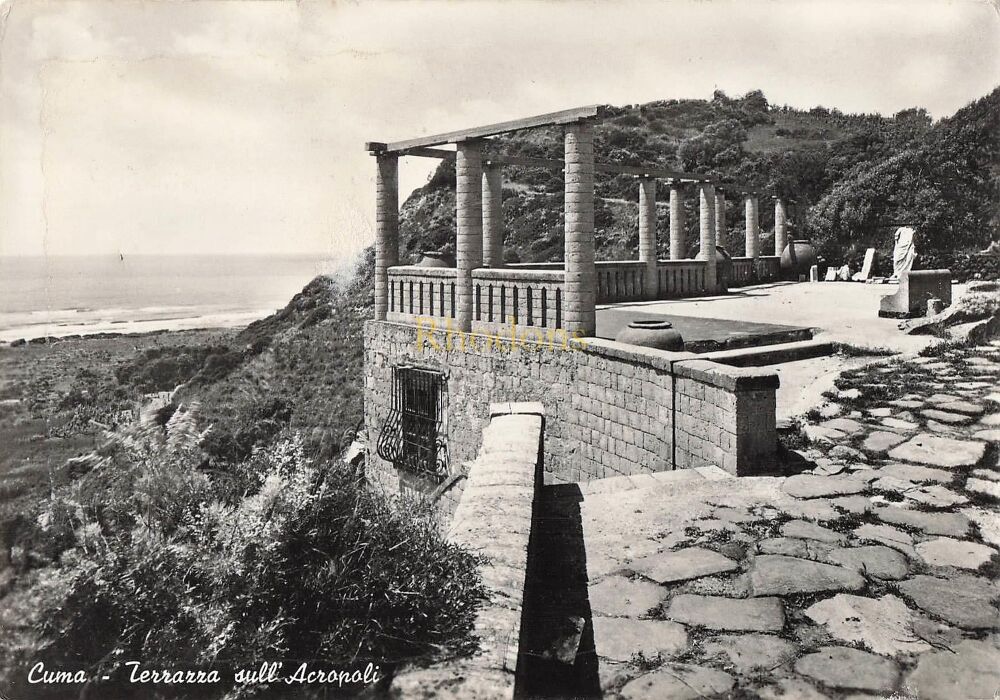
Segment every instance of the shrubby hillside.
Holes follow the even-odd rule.
[[[807,111],[772,105],[759,90],[734,99],[717,90],[711,100],[669,100],[617,108],[595,130],[595,157],[604,162],[659,164],[664,167],[709,174],[772,191],[797,202],[791,213],[794,235],[813,239],[831,261],[871,244],[890,245],[892,225],[905,221],[916,225],[922,237],[917,244],[927,250],[981,250],[1000,225],[1000,88],[935,124],[922,108],[907,109],[889,117],[816,107]],[[504,213],[507,255],[523,261],[550,261],[562,259],[562,173],[540,168],[505,167]],[[401,208],[403,260],[417,261],[422,250],[454,246],[454,165],[444,161],[425,186],[414,191]],[[637,184],[634,176],[597,176],[595,213],[598,256],[606,260],[637,257]],[[497,138],[501,153],[559,159],[563,157],[560,129],[545,129]],[[743,212],[738,203],[727,210],[728,248],[742,251]],[[692,189],[686,200],[688,241],[697,240],[697,202]],[[773,207],[761,203],[762,231],[773,230]],[[660,208],[660,241],[666,253],[666,208]]]

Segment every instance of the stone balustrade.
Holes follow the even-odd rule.
[[[388,300],[387,319],[402,322],[413,322],[419,318],[456,319],[456,270],[452,268],[432,268],[416,266],[396,266],[388,268]]]
[[[480,268],[471,271],[472,287],[472,329],[481,332],[494,332],[511,325],[551,329],[564,329],[565,294],[563,262],[516,264],[501,268]],[[421,318],[443,321],[457,318],[457,272],[455,268],[439,268],[416,266],[393,266],[388,268],[387,321],[414,322]],[[638,261],[602,261],[595,263],[597,304],[624,303],[649,299],[646,288],[649,263]],[[656,299],[686,298],[705,294],[705,260],[661,260],[657,262]],[[733,258],[733,286],[778,280],[779,260],[776,256],[761,256],[755,261],[749,258]],[[756,278],[750,274],[756,267]]]
[[[483,268],[473,271],[473,330],[479,332],[494,332],[511,325],[549,329],[565,329],[564,308],[564,272],[560,270],[502,269]]]
[[[602,261],[596,263],[597,279],[597,303],[606,303],[632,301],[638,301],[650,298],[645,293],[646,276],[649,272],[647,263],[640,261]]]
[[[705,260],[661,260],[658,264],[658,298],[679,298],[702,295],[705,290]]]
[[[757,278],[760,282],[776,281],[780,279],[780,256],[766,256],[762,255],[757,258],[755,262]]]
[[[754,261],[752,257],[734,257],[732,260],[732,277],[729,281],[730,286],[740,286],[748,284],[752,281],[754,269]]]

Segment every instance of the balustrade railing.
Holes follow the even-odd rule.
[[[747,257],[735,257],[731,259],[732,265],[732,277],[729,281],[730,286],[741,286],[749,284],[753,281],[754,275],[754,263],[753,258]]]
[[[473,331],[492,332],[514,325],[555,330],[563,328],[564,265],[557,262],[518,264],[497,268],[481,268],[473,271]],[[413,266],[389,267],[389,291],[388,320],[414,323],[419,317],[444,322],[456,317],[456,269]],[[646,265],[638,261],[602,261],[596,263],[596,301],[601,304],[644,300]],[[657,298],[664,299],[699,296],[705,293],[705,261],[686,259],[682,260],[660,260],[657,264]],[[733,278],[730,283],[735,286],[779,280],[779,257],[761,256],[755,261],[745,257],[732,258]]]
[[[389,285],[389,300],[387,316],[388,320],[395,321],[413,322],[418,318],[453,319],[456,314],[456,270],[452,268],[437,268],[413,266],[395,266],[388,269]]]
[[[681,298],[703,294],[705,290],[705,261],[686,259],[684,260],[659,260],[658,265],[658,298]]]
[[[596,303],[606,303],[632,301],[638,301],[646,298],[644,293],[645,263],[637,261],[600,261],[595,264],[597,279]]]
[[[776,281],[780,279],[780,256],[759,256],[756,263],[757,279],[760,282],[765,282]]]
[[[565,277],[563,270],[543,270],[498,268],[485,268],[473,270],[473,331],[491,331],[513,324],[520,326],[551,329],[563,329],[563,290]]]

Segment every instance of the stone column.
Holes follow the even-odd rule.
[[[716,223],[716,243],[721,244],[726,240],[725,235],[727,230],[726,225],[726,202],[724,192],[720,189],[716,189],[715,195],[716,209],[715,219]]]
[[[787,231],[786,220],[787,218],[785,204],[781,198],[775,198],[775,212],[774,235],[775,255],[780,256],[784,250],[787,244]]]
[[[675,181],[670,184],[669,214],[670,226],[670,260],[682,259],[686,258],[686,242],[683,201],[680,189],[682,184]]]
[[[470,331],[473,313],[473,290],[472,271],[483,265],[482,172],[482,141],[467,141],[458,144],[456,162],[456,214],[457,230],[456,261],[457,265],[456,286],[456,327],[462,331]]]
[[[745,246],[745,256],[756,260],[759,256],[759,221],[758,202],[757,197],[751,194],[747,194],[745,198],[745,227],[746,231]]]
[[[398,156],[394,154],[381,154],[376,156],[377,167],[376,182],[376,240],[375,263],[375,320],[386,320],[389,302],[388,268],[398,264],[399,251],[398,236]]]
[[[713,185],[709,183],[700,183],[699,188],[700,237],[700,248],[698,258],[706,261],[705,270],[705,287],[707,292],[712,293],[717,292],[717,279],[715,242],[716,224],[715,220],[716,208],[716,199]]]
[[[501,166],[492,163],[484,168],[482,181],[483,259],[484,267],[498,268],[503,266],[503,228],[502,205],[502,189]]]
[[[593,335],[596,329],[595,305],[596,301],[596,278],[594,232],[594,182],[593,127],[588,121],[565,126],[564,148],[565,152],[565,279],[563,301],[563,325],[568,334]]]
[[[646,298],[655,299],[658,291],[657,242],[656,180],[652,178],[640,178],[639,183],[639,218],[638,222],[639,238],[639,260],[645,264],[644,277],[644,291]]]

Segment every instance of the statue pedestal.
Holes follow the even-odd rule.
[[[928,300],[937,299],[944,306],[949,306],[952,300],[951,289],[951,273],[949,269],[937,270],[911,271],[900,278],[898,291],[894,294],[882,297],[880,304],[879,317],[888,318],[910,318],[927,315]]]

